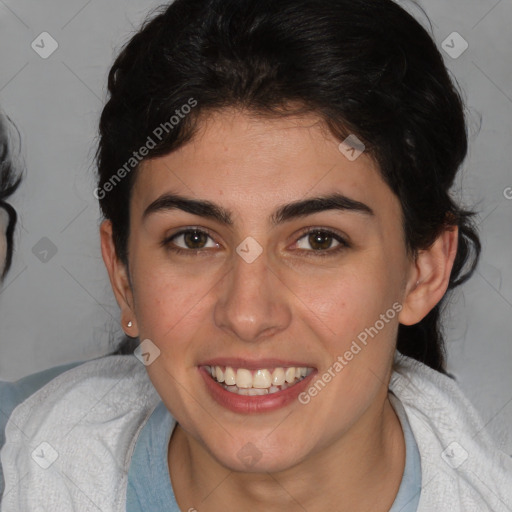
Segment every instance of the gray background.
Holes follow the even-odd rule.
[[[120,335],[118,312],[101,258],[98,235],[99,211],[92,193],[94,186],[94,156],[97,122],[105,96],[107,72],[119,47],[129,38],[149,10],[160,3],[137,0],[50,0],[0,0],[0,106],[15,122],[22,133],[26,179],[13,201],[22,219],[16,236],[17,250],[13,266],[0,293],[0,379],[11,380],[60,364],[107,354],[112,333]],[[432,21],[433,33],[440,48],[451,32],[458,32],[470,45],[457,59],[442,51],[447,64],[464,92],[470,120],[471,148],[454,192],[467,207],[476,208],[483,247],[482,260],[474,277],[453,295],[446,319],[449,367],[505,451],[512,454],[512,227],[512,176],[510,163],[512,104],[512,0],[430,0],[421,4]],[[30,45],[43,32],[49,32],[60,46],[48,59],[42,59]],[[417,8],[401,1],[419,19],[426,22]]]

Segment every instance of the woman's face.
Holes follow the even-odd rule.
[[[213,459],[231,469],[245,471],[279,471],[292,466],[327,449],[356,425],[369,425],[381,414],[387,391],[398,326],[400,303],[408,289],[411,264],[406,254],[399,201],[383,181],[375,164],[365,153],[339,150],[339,142],[313,117],[264,120],[226,109],[205,119],[195,140],[171,154],[146,162],[137,177],[130,205],[129,263],[131,286],[125,293],[133,313],[135,336],[151,340],[147,372],[160,396],[187,435]],[[219,366],[223,371],[219,379],[238,379],[239,386],[263,386],[262,396],[247,396],[214,381],[206,367]],[[302,367],[309,376],[282,391],[282,385],[268,389],[268,375],[278,383],[294,372],[289,367]],[[182,197],[182,203],[172,201],[171,195]],[[323,203],[314,198],[332,198]]]

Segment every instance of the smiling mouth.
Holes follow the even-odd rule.
[[[206,372],[210,375],[213,380],[229,392],[240,395],[249,396],[258,396],[276,393],[284,390],[295,385],[313,372],[315,368],[305,367],[279,367],[267,369],[263,369],[251,370],[243,368],[238,368],[219,366],[204,366]]]

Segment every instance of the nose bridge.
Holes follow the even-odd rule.
[[[265,253],[261,253],[255,259],[245,258],[243,254],[234,254],[232,271],[227,276],[215,307],[215,322],[218,327],[229,331],[238,338],[246,342],[257,341],[262,337],[283,329],[289,324],[291,316],[285,297],[281,292],[279,281],[268,267],[268,261]],[[239,248],[244,248],[243,244]]]

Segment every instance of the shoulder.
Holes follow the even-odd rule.
[[[479,414],[464,394],[455,380],[430,368],[422,363],[396,352],[389,389],[402,404],[419,449],[423,481],[430,484],[423,489],[418,510],[480,511],[504,511],[512,505],[512,490],[510,483],[512,476],[512,458],[501,450],[485,429],[485,425]]]
[[[27,398],[60,374],[84,363],[83,361],[56,366],[46,370],[31,374],[16,381],[11,382],[5,381],[0,381],[0,449],[4,442],[4,433],[5,425],[15,407],[21,403]]]
[[[88,406],[92,407],[99,400],[105,405],[115,400],[121,390],[138,389],[143,393],[152,387],[144,367],[137,358],[131,356],[117,355],[103,357],[83,362],[70,368],[66,371],[56,372],[49,371],[45,376],[29,376],[24,383],[13,383],[13,389],[9,393],[23,398],[23,407],[16,407],[16,421],[21,423],[39,421],[59,412],[62,407],[66,409],[75,406],[82,410]],[[123,396],[124,401],[135,401],[140,400],[140,396],[136,392],[134,396]],[[38,389],[33,390],[35,384],[45,380],[47,381]],[[30,392],[28,396],[23,395]]]
[[[14,409],[26,399],[40,389],[57,376],[77,366],[81,365],[84,361],[80,361],[53,367],[49,369],[31,374],[16,381],[11,382],[5,381],[0,381],[0,450],[5,442],[5,427]],[[0,495],[2,494],[3,488],[3,472],[0,464]]]
[[[85,495],[107,507],[107,496],[122,496],[119,490],[126,485],[125,481],[138,432],[160,400],[143,364],[134,356],[117,355],[104,357],[89,361],[58,375],[16,407],[7,423],[5,433],[5,444],[0,453],[1,462],[5,478],[5,489],[10,489],[6,496],[10,503],[23,503],[23,509],[31,510],[41,498],[36,490],[44,488],[49,490],[45,498],[57,497],[68,500],[70,507],[82,502]],[[35,463],[40,459],[43,468],[54,467],[54,471],[42,471]],[[16,483],[22,476],[25,483],[22,494]],[[82,481],[80,491],[69,482]],[[64,480],[58,475],[67,475]],[[109,492],[103,492],[106,485]]]

